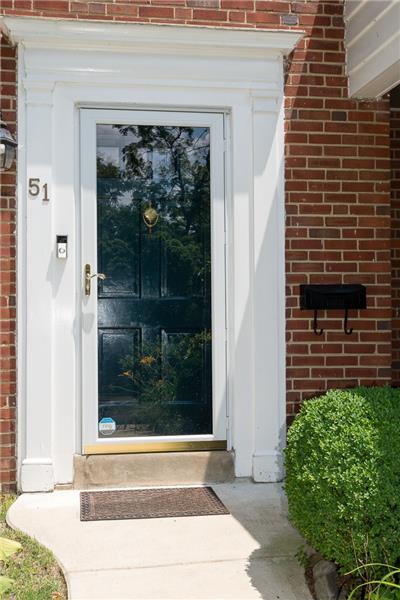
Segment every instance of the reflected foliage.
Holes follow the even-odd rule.
[[[98,189],[99,268],[108,275],[108,279],[102,287],[103,291],[129,291],[139,295],[139,266],[137,260],[137,251],[141,241],[138,236],[150,235],[142,219],[143,211],[150,206],[156,209],[161,218],[151,234],[157,239],[163,265],[162,282],[162,295],[172,297],[192,294],[203,295],[209,286],[208,280],[211,268],[209,231],[210,225],[209,202],[209,133],[207,128],[139,126],[126,126],[116,125],[111,127],[128,141],[121,148],[117,164],[107,159],[106,154],[100,146],[97,157]]]
[[[143,435],[167,434],[172,435],[202,433],[205,426],[210,426],[210,402],[206,402],[209,392],[205,387],[208,383],[204,381],[205,363],[210,360],[211,343],[211,334],[207,332],[169,336],[164,333],[162,346],[157,343],[144,343],[140,353],[123,359],[121,377],[127,378],[133,387],[133,396],[137,402],[125,415],[129,424],[135,423]],[[193,421],[193,412],[191,408],[194,403],[198,404],[196,421]]]
[[[106,274],[107,279],[99,284],[99,301],[101,305],[99,327],[108,332],[106,338],[109,361],[104,354],[105,345],[99,346],[100,416],[111,416],[132,435],[172,435],[212,433],[211,370],[211,298],[209,129],[196,127],[101,125],[98,130],[97,175],[98,219],[98,270]],[[156,225],[150,232],[143,220],[143,212],[151,206],[160,215]],[[137,343],[128,342],[136,336],[139,331]]]

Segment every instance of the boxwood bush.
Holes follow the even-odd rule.
[[[286,474],[285,490],[288,498],[290,518],[308,542],[326,558],[339,564],[343,572],[350,570],[361,563],[374,562],[386,562],[393,565],[400,565],[400,390],[387,387],[375,387],[350,390],[332,390],[320,397],[306,401],[289,429],[285,454]]]

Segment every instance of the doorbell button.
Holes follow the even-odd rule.
[[[66,259],[67,257],[67,236],[65,235],[57,235],[56,239],[57,245],[57,258],[62,259]]]

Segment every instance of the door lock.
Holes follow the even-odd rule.
[[[106,275],[102,273],[99,273],[91,274],[91,265],[87,263],[86,265],[85,263],[84,276],[84,282],[85,294],[86,296],[90,296],[91,292],[91,280],[95,277],[96,277],[101,280],[105,280],[106,279]]]

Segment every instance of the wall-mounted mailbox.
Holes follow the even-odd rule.
[[[366,287],[360,284],[339,284],[335,285],[329,284],[306,285],[304,284],[300,286],[300,305],[301,309],[310,310],[314,310],[314,332],[318,335],[322,335],[323,329],[318,329],[317,318],[317,310],[323,310],[342,309],[345,311],[344,320],[344,332],[349,336],[353,330],[347,327],[348,313],[349,309],[366,309]]]

